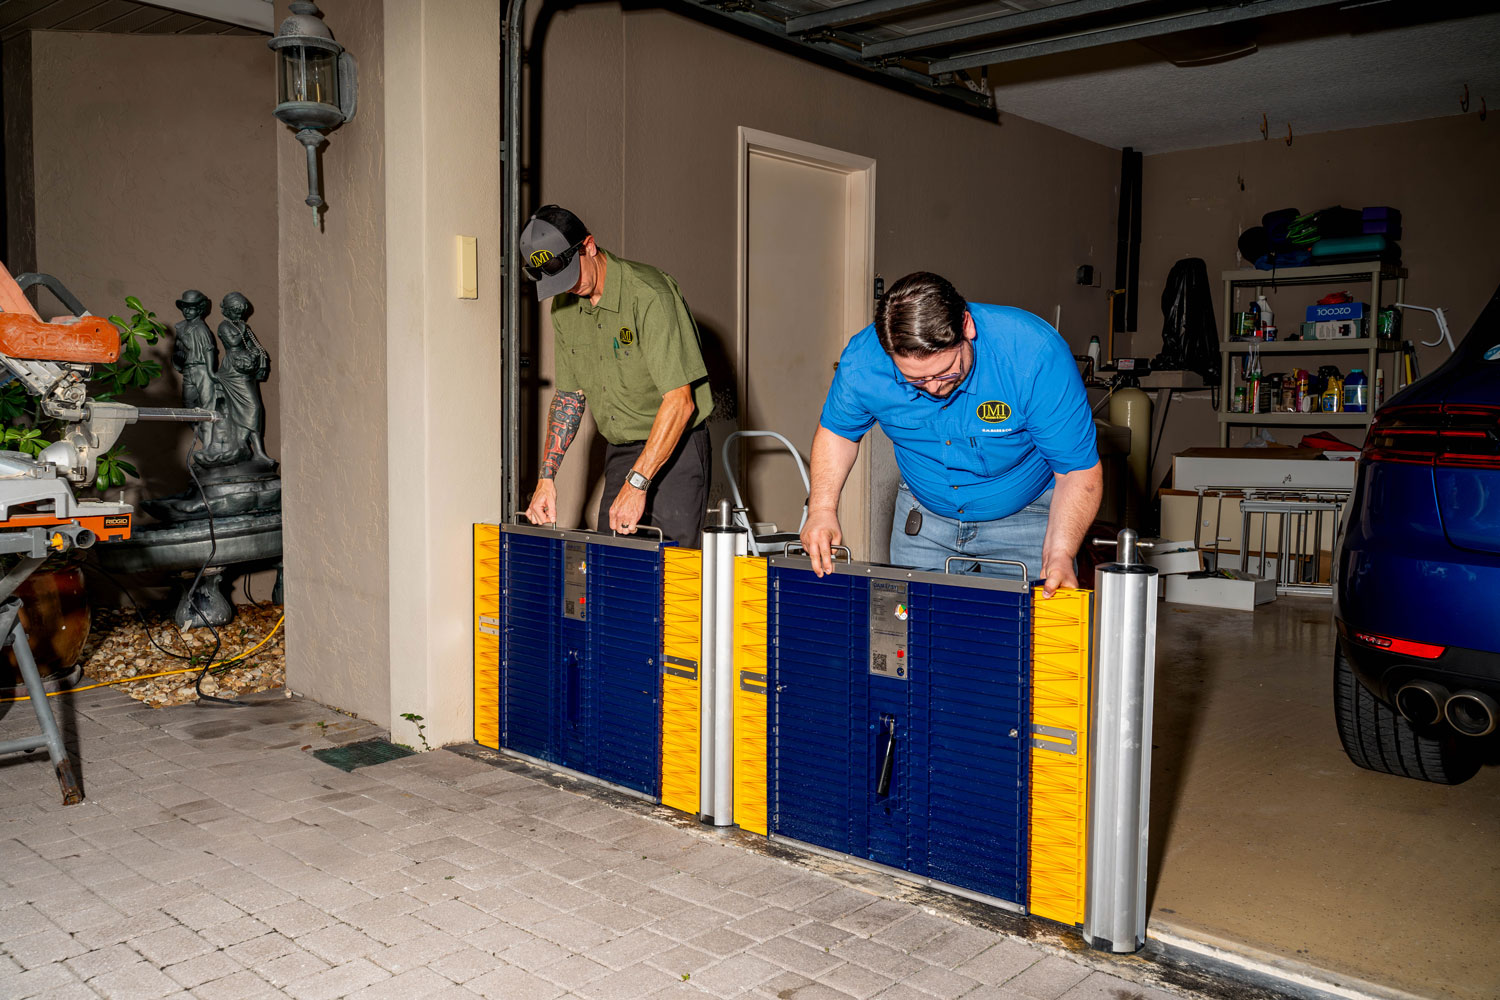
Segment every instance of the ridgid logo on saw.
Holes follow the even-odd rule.
[[[980,403],[976,410],[977,417],[987,423],[1002,423],[1010,418],[1012,410],[1007,402],[991,400]]]
[[[542,248],[531,253],[529,260],[532,267],[538,267],[553,259],[554,255],[549,251]]]

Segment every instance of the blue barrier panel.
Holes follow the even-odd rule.
[[[502,571],[501,746],[553,763],[563,763],[554,731],[557,713],[554,709],[555,666],[558,660],[561,544],[556,540],[502,532]]]
[[[1029,590],[1020,581],[919,572],[854,564],[818,580],[805,558],[773,557],[770,561],[769,623],[771,832],[1007,900],[1025,903],[1029,740]]]
[[[659,793],[660,713],[659,662],[662,646],[662,555],[657,542],[518,525],[502,525],[502,652],[500,668],[502,747],[657,797]]]
[[[607,544],[589,545],[588,597],[590,728],[590,774],[657,797],[660,777],[660,658],[662,647],[662,558],[659,548],[639,549]]]

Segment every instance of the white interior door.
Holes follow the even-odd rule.
[[[873,161],[838,151],[742,129],[742,307],[740,349],[740,429],[774,430],[789,438],[806,459],[837,360],[848,339],[871,320]],[[797,528],[806,492],[792,460],[778,445],[742,439],[742,488],[753,519],[789,531]],[[866,460],[862,457],[843,492],[840,515],[846,542],[860,559],[867,554],[869,488]]]

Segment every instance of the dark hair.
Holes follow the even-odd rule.
[[[582,242],[591,232],[573,212],[554,204],[549,204],[538,209],[533,217],[551,224],[559,230],[570,246]]]
[[[952,348],[963,339],[963,318],[968,304],[948,280],[932,272],[915,272],[898,280],[877,303],[874,324],[880,344],[888,355],[924,357]]]

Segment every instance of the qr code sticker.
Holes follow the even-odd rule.
[[[872,653],[873,670],[877,672],[886,672],[887,668],[887,654],[883,653]]]

